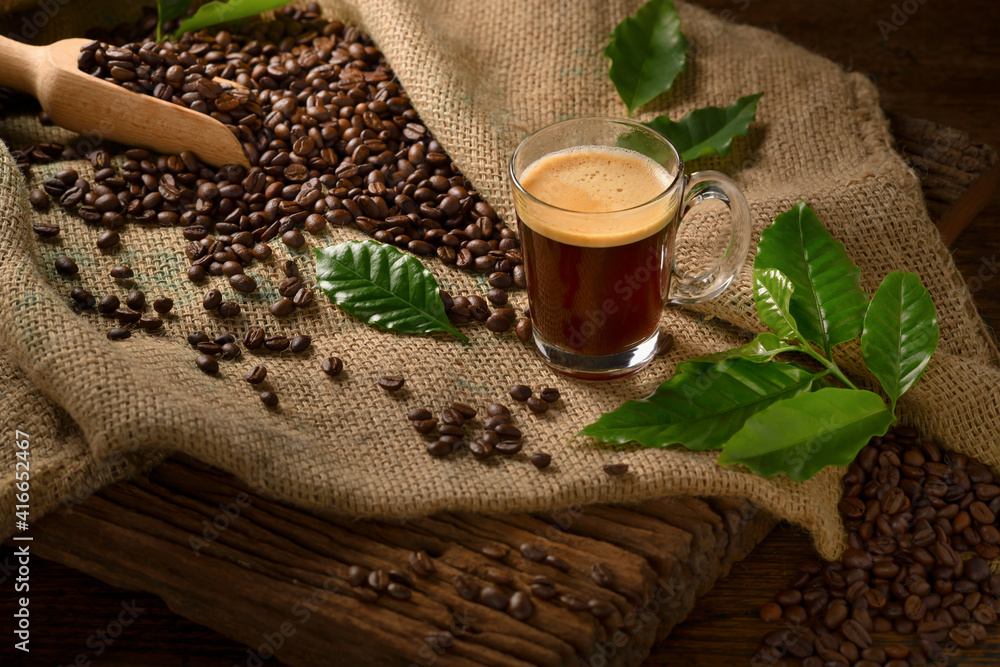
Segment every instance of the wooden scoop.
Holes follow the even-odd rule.
[[[142,147],[166,154],[177,154],[187,149],[205,163],[215,166],[239,164],[249,168],[249,163],[240,143],[226,126],[208,115],[147,95],[138,94],[79,70],[77,62],[81,47],[89,43],[87,39],[65,39],[43,47],[34,47],[0,36],[0,85],[32,94],[55,124],[96,138],[113,140],[131,147]]]

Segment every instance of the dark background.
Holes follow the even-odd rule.
[[[723,17],[773,30],[847,68],[869,75],[881,91],[883,108],[967,131],[972,139],[1000,147],[1000,6],[995,0],[948,2],[944,0],[837,0],[830,2],[804,2],[800,0],[693,0]],[[71,665],[78,654],[95,655],[87,640],[133,600],[143,612],[92,664],[102,665],[225,666],[245,660],[244,647],[172,613],[161,600],[150,595],[117,589],[66,567],[34,557],[31,566],[32,653],[27,661],[11,648],[14,639],[6,632],[13,609],[13,578],[4,569],[14,564],[11,545],[0,547],[0,628],[0,661],[4,664]],[[756,618],[756,608],[784,585],[795,562],[813,554],[808,537],[789,527],[781,527],[698,604],[691,618],[655,648],[648,664],[700,666],[747,665],[760,637],[769,629]],[[988,206],[953,245],[954,259],[967,279],[975,277],[985,259],[1000,255],[1000,195],[995,195]],[[988,325],[1000,327],[1000,274],[974,295]],[[996,664],[1000,637],[993,636],[985,647],[968,651],[953,664]]]

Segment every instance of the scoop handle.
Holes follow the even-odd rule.
[[[41,73],[39,67],[44,51],[44,47],[35,47],[4,37],[0,36],[0,86],[8,87],[37,96],[37,89],[38,79]]]

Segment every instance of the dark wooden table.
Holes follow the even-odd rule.
[[[841,0],[835,3],[804,3],[793,0],[695,0],[723,17],[775,30],[849,68],[871,74],[881,90],[883,106],[889,111],[925,118],[969,132],[972,139],[1000,146],[1000,48],[995,41],[996,28],[1000,23],[1000,7],[990,0],[973,0],[960,4],[913,1],[914,15],[894,14],[894,3],[865,0]],[[103,665],[246,665],[246,648],[170,612],[156,596],[117,589],[62,565],[35,558],[32,564],[31,582],[34,649],[31,660],[17,664],[70,664],[78,651],[96,659]],[[700,601],[689,621],[677,627],[670,638],[655,646],[649,665],[746,665],[766,627],[756,617],[756,608],[784,584],[791,564],[813,553],[807,536],[789,527],[779,528],[706,597]],[[953,244],[956,263],[969,281],[988,324],[1000,327],[1000,275],[989,273],[995,256],[1000,254],[1000,196],[995,195],[969,228]],[[982,649],[967,651],[956,664],[996,664],[997,641]],[[0,550],[0,586],[6,599],[10,586],[11,548]],[[124,604],[139,610],[134,621],[120,629],[106,627],[107,619],[116,617]],[[9,637],[4,637],[0,655],[8,665]],[[5,618],[9,607],[5,599],[0,602]]]

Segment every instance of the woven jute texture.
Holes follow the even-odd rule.
[[[410,337],[382,332],[355,321],[326,301],[281,320],[266,312],[280,279],[277,261],[292,256],[308,277],[312,272],[311,250],[291,251],[275,242],[275,259],[251,270],[261,287],[255,296],[238,295],[244,315],[225,322],[201,309],[205,287],[186,281],[181,230],[127,227],[119,251],[102,255],[93,247],[97,232],[55,206],[42,215],[28,209],[26,186],[37,186],[61,168],[72,167],[89,180],[94,171],[83,161],[34,166],[27,185],[5,149],[0,154],[0,375],[0,418],[9,441],[17,428],[31,435],[32,519],[151,464],[171,452],[183,452],[252,482],[272,496],[301,506],[363,517],[406,517],[446,510],[487,512],[536,511],[594,502],[624,503],[671,494],[739,495],[812,531],[822,556],[835,557],[846,538],[836,510],[843,470],[829,469],[804,484],[716,467],[714,453],[690,453],[673,449],[608,451],[571,435],[602,412],[649,393],[685,358],[733,346],[758,329],[746,270],[722,298],[694,310],[667,309],[662,325],[677,338],[675,350],[636,376],[611,382],[585,383],[556,376],[510,334],[498,338],[481,327],[470,329],[467,346],[446,336]],[[873,84],[768,32],[725,22],[702,9],[680,4],[684,31],[693,45],[691,63],[670,94],[641,110],[641,121],[663,112],[677,118],[698,106],[727,104],[740,96],[763,90],[757,124],[729,158],[702,165],[731,172],[748,197],[757,236],[764,225],[804,197],[862,268],[864,287],[871,292],[889,270],[915,271],[927,283],[939,311],[942,343],[924,378],[900,403],[901,419],[946,445],[994,464],[1000,463],[1000,377],[996,352],[960,275],[926,214],[918,180],[894,151]],[[326,4],[331,15],[360,24],[383,50],[422,117],[468,177],[507,220],[512,219],[504,167],[511,151],[524,134],[556,120],[587,115],[624,116],[601,53],[612,26],[639,6],[639,0],[521,1],[361,0]],[[518,456],[479,462],[465,452],[442,460],[430,458],[404,416],[414,406],[439,410],[454,399],[478,406],[504,398],[514,382],[561,388],[563,400],[541,417],[514,403],[515,422],[525,431],[525,449]],[[99,315],[74,313],[68,293],[77,284],[100,296],[139,287],[150,297],[170,294],[177,304],[161,332],[111,343]],[[257,325],[274,334],[310,333],[313,350],[303,355],[245,355],[211,378],[198,370],[184,335],[193,330],[240,334]],[[71,2],[41,27],[36,42],[77,34],[93,22],[113,23],[123,11],[114,5]],[[71,145],[80,138],[24,115],[0,118],[0,137],[13,149],[46,139]],[[0,537],[14,532],[15,448],[0,447]],[[485,280],[434,261],[426,264],[453,294],[486,293]],[[688,225],[680,262],[698,260],[718,218],[706,215]],[[241,377],[258,361],[269,367],[268,386],[282,398],[280,408],[267,410]],[[55,242],[36,239],[30,224],[38,220],[57,222],[64,231]],[[318,369],[321,358],[331,353],[345,359],[344,375],[331,380]],[[65,253],[82,267],[75,280],[56,275],[52,260]],[[856,347],[844,346],[842,364],[869,387]],[[405,375],[406,390],[391,396],[375,385],[380,375]],[[136,269],[134,287],[117,284],[107,272],[121,262]],[[526,459],[537,450],[552,453],[554,465],[539,473]],[[309,242],[321,246],[361,236],[338,229]],[[611,479],[600,468],[610,462],[629,463],[628,475]],[[524,307],[524,293],[514,293],[513,304]]]

